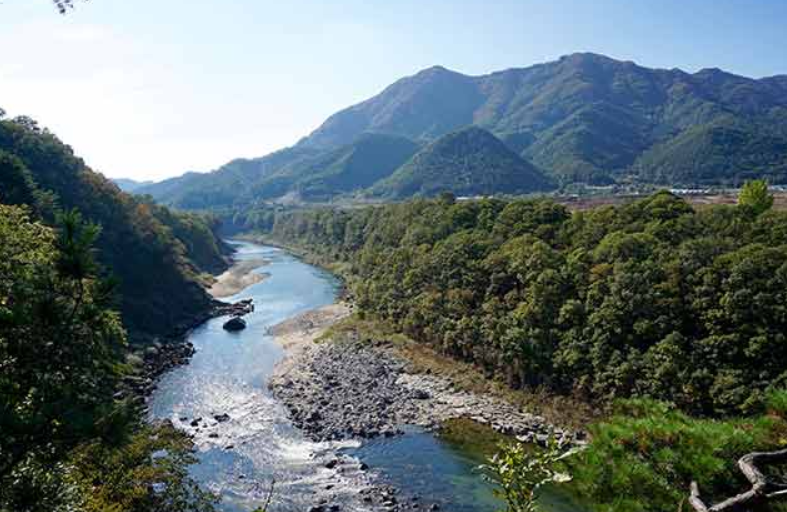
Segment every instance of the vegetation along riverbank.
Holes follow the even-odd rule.
[[[250,225],[266,236],[308,252],[311,258],[340,269],[361,318],[383,323],[441,355],[465,362],[490,379],[497,379],[523,395],[538,393],[584,404],[592,421],[591,446],[574,458],[574,488],[602,510],[666,510],[687,504],[691,479],[697,480],[708,500],[723,499],[747,488],[734,463],[749,450],[778,448],[784,436],[783,410],[779,407],[787,361],[784,341],[787,282],[787,212],[773,209],[767,197],[742,197],[739,205],[693,206],[670,193],[662,192],[628,204],[573,212],[550,200],[498,200],[456,201],[451,197],[356,209],[273,210],[249,213]]]
[[[210,298],[204,287],[212,274],[225,271],[230,250],[216,235],[217,218],[207,215],[176,212],[124,193],[101,175],[92,171],[66,144],[28,118],[5,119],[0,111],[0,312],[0,511],[19,512],[49,510],[112,511],[211,511],[215,496],[199,488],[189,475],[188,467],[194,460],[191,441],[167,423],[149,425],[144,422],[144,401],[160,373],[188,360],[192,350],[182,336],[192,328],[229,307]]]

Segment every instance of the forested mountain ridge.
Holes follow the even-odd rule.
[[[137,189],[134,194],[151,196],[154,200],[183,209],[202,209],[234,207],[248,205],[260,200],[275,200],[288,195],[297,200],[314,201],[330,200],[338,195],[355,193],[388,176],[411,157],[420,148],[417,144],[403,137],[377,134],[362,134],[351,143],[338,148],[324,151],[298,147],[285,149],[258,159],[236,160],[208,174],[191,173]]]
[[[460,196],[492,195],[497,193],[520,194],[549,190],[555,187],[539,170],[510,150],[505,144],[490,133],[480,128],[472,126],[445,135],[427,146],[391,175],[374,184],[369,190],[370,195],[394,199],[400,199],[417,196],[434,196],[440,193],[447,192]]]
[[[209,174],[192,173],[137,189],[135,193],[150,194],[156,201],[186,209],[210,209],[247,206],[259,201],[325,201],[357,193],[390,176],[406,160],[407,146],[426,146],[444,136],[472,125],[491,132],[524,160],[538,168],[559,185],[578,183],[601,184],[627,182],[673,186],[735,186],[750,178],[765,178],[776,184],[787,183],[787,76],[752,79],[709,68],[693,74],[678,70],[653,69],[595,54],[577,53],[552,62],[470,77],[438,66],[399,80],[372,98],[332,115],[317,129],[294,146],[261,158],[234,161]],[[341,161],[359,145],[366,145],[362,158],[355,158],[348,172]],[[481,168],[467,177],[481,185],[487,177]],[[456,171],[446,168],[440,174],[448,175]],[[516,190],[494,190],[498,193],[512,193]]]
[[[742,179],[737,173],[755,172],[768,173],[773,182],[787,180],[787,162],[781,149],[787,136],[787,77],[779,76],[756,80],[709,68],[693,74],[678,70],[652,69],[594,54],[578,53],[554,61],[525,68],[516,68],[476,77],[463,75],[437,66],[398,81],[373,98],[335,114],[298,145],[323,149],[343,144],[364,132],[391,133],[426,142],[471,123],[485,128],[508,143],[517,152],[563,182],[606,182],[624,177],[667,184],[730,183]],[[698,139],[704,153],[724,152],[732,159],[731,164],[716,170],[716,163],[697,159],[684,163],[681,142],[689,135],[686,130],[732,130],[737,137],[706,137]]]
[[[242,202],[248,191],[255,183],[267,177],[285,166],[316,155],[317,151],[298,148],[288,148],[257,159],[236,159],[210,173],[189,172],[181,176],[165,180],[136,190],[134,194],[149,195],[155,200],[164,204],[176,206],[185,209],[202,209],[231,206]]]
[[[71,148],[29,119],[20,118],[15,120],[0,120],[0,203],[29,205],[37,217],[52,225],[58,210],[78,209],[87,221],[100,225],[101,233],[96,242],[98,262],[119,281],[118,289],[122,319],[133,340],[164,335],[186,326],[209,309],[212,301],[199,281],[201,272],[222,270],[226,265],[224,257],[229,249],[215,236],[216,222],[201,216],[176,214],[122,192],[119,188],[101,175],[90,170]]]

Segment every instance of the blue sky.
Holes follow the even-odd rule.
[[[654,67],[679,67],[691,72],[710,66],[753,77],[787,73],[787,1],[781,0],[375,0],[89,0],[65,17],[58,16],[49,0],[0,0],[0,105],[12,115],[28,114],[55,131],[95,168],[109,176],[158,179],[191,170],[208,171],[235,157],[259,156],[292,144],[316,127],[331,113],[373,95],[397,79],[436,63],[470,75],[551,60],[575,51],[592,51]]]

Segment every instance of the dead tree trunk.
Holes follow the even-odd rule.
[[[736,512],[747,511],[754,507],[762,505],[770,501],[782,498],[787,498],[787,485],[779,483],[769,482],[767,478],[757,466],[769,465],[787,462],[787,449],[771,452],[755,452],[745,455],[738,460],[738,467],[751,484],[751,488],[747,491],[711,506],[706,505],[700,496],[699,488],[696,482],[691,483],[689,502],[696,512]]]

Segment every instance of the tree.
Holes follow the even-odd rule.
[[[750,208],[757,216],[770,209],[773,205],[774,200],[773,195],[769,193],[767,181],[763,180],[752,180],[745,183],[738,197],[738,204]]]
[[[554,436],[550,436],[545,449],[531,448],[522,443],[513,443],[502,447],[501,451],[492,457],[487,465],[481,467],[487,471],[485,478],[497,487],[494,491],[497,496],[505,500],[508,512],[536,512],[540,510],[537,501],[541,490],[546,484],[568,482],[571,476],[557,471],[558,463],[573,453],[564,449]]]
[[[0,205],[0,353],[0,459],[0,509],[11,500],[13,510],[27,510],[30,501],[40,508],[42,489],[33,485],[38,468],[54,468],[63,453],[72,447],[75,441],[95,433],[110,410],[120,359],[119,349],[125,342],[125,334],[118,314],[110,308],[111,288],[94,274],[98,270],[92,258],[92,245],[98,229],[84,223],[76,212],[62,216],[63,227],[57,231],[31,220],[25,208]],[[50,486],[53,479],[44,474],[40,480]]]
[[[68,10],[74,7],[75,0],[52,0],[54,4],[58,10],[61,14],[66,14]]]

